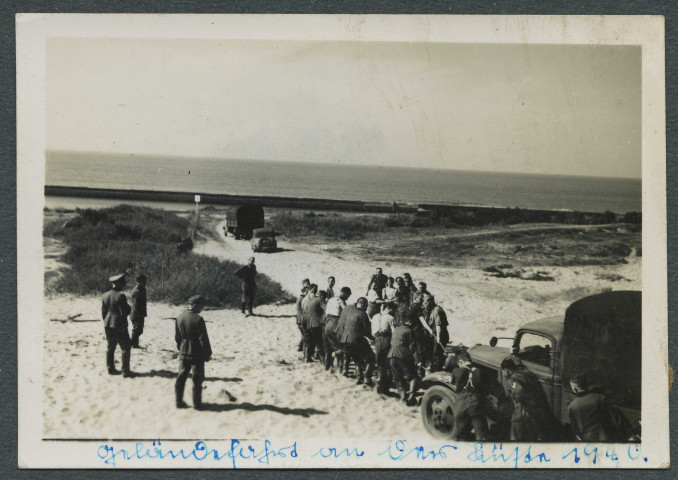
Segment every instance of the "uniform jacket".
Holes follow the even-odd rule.
[[[297,323],[298,325],[302,324],[303,311],[302,308],[302,302],[306,295],[307,294],[301,293],[298,298],[296,303],[297,319]]]
[[[308,308],[309,302],[317,296],[309,291],[301,301],[301,323],[300,323],[303,328],[308,328],[309,318],[309,312]]]
[[[103,295],[102,302],[102,317],[106,328],[127,328],[128,326],[127,316],[130,314],[131,310],[124,293],[118,290],[111,289]]]
[[[368,291],[369,289],[371,284],[375,282],[375,289],[378,293],[380,295],[383,289],[387,284],[388,277],[384,274],[383,273],[379,275],[378,274],[374,274],[371,278],[370,283],[370,285],[368,285]]]
[[[367,314],[354,305],[347,305],[343,310],[338,323],[343,325],[343,330],[339,339],[339,343],[350,344],[357,344],[363,342],[365,337],[372,338],[371,331],[371,324]]]
[[[243,286],[255,286],[255,279],[257,272],[256,265],[250,265],[248,264],[235,271],[235,275],[242,280]]]
[[[131,312],[131,316],[132,320],[137,319],[144,319],[147,315],[147,304],[146,287],[138,285],[134,287],[131,295],[132,299]]]
[[[388,358],[412,359],[418,364],[419,360],[417,353],[417,348],[414,335],[412,329],[407,325],[398,325],[393,331],[391,338],[391,346],[388,354]]]
[[[196,313],[189,310],[185,310],[177,317],[175,329],[175,339],[180,355],[180,359],[203,361],[210,357],[212,353],[210,342],[208,336],[204,319]]]
[[[606,402],[604,395],[597,393],[587,392],[573,399],[569,406],[569,417],[571,426],[575,434],[582,440],[590,442],[605,442],[611,440],[604,427],[606,418],[609,414],[609,408]]]
[[[322,321],[324,314],[324,306],[321,297],[315,296],[309,300],[306,306],[307,310],[308,319],[307,328],[313,328],[322,326]]]

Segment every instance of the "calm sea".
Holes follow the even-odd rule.
[[[641,180],[627,179],[441,170],[344,165],[323,165],[261,161],[225,160],[167,157],[128,156],[63,152],[48,152],[46,163],[46,185],[177,191],[199,193],[244,194],[388,202],[463,204],[542,209],[561,209],[597,212],[608,210],[619,213],[641,210]]]

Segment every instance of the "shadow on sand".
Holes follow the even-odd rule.
[[[254,313],[250,316],[252,317],[267,318],[296,318],[296,315],[292,314],[288,315],[268,315],[256,313]]]
[[[274,405],[262,404],[257,405],[249,403],[242,403],[220,404],[204,403],[201,408],[206,411],[222,412],[235,410],[256,411],[266,410],[286,415],[297,415],[307,418],[313,415],[324,415],[329,413],[311,408],[293,408],[279,407]]]
[[[162,370],[152,370],[148,372],[135,372],[135,377],[156,377],[172,379],[177,379],[178,372],[164,369]],[[204,381],[215,381],[236,382],[240,382],[244,379],[237,377],[211,377],[207,376]]]

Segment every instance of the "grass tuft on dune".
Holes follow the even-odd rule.
[[[209,306],[239,306],[241,295],[240,280],[232,273],[240,266],[234,262],[224,261],[190,252],[180,254],[174,246],[189,232],[190,221],[167,211],[127,205],[120,205],[111,208],[101,209],[77,209],[75,217],[65,221],[52,221],[44,225],[44,236],[62,241],[69,248],[60,260],[69,266],[60,270],[59,274],[55,279],[53,272],[46,281],[46,293],[69,293],[78,295],[99,294],[109,289],[108,277],[119,272],[128,271],[131,283],[137,274],[142,273],[149,277],[148,294],[150,301],[163,301],[178,305],[186,302],[192,295],[201,294],[207,298]],[[257,280],[257,303],[293,302],[293,298],[283,290],[280,284],[259,273]]]

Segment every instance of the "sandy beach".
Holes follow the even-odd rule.
[[[294,319],[295,305],[257,305],[253,317],[245,318],[237,309],[203,311],[215,355],[207,365],[203,396],[207,411],[177,410],[174,405],[173,387],[177,364],[173,319],[183,308],[150,302],[140,349],[133,349],[131,364],[138,377],[131,379],[108,375],[105,368],[105,339],[100,317],[100,297],[47,296],[44,301],[44,386],[43,437],[90,439],[179,439],[196,438],[207,439],[305,436],[303,437],[426,438],[417,407],[406,407],[390,396],[381,396],[351,379],[325,372],[320,364],[304,364],[295,348],[300,336]],[[363,293],[376,266],[380,266],[388,276],[410,272],[415,281],[424,280],[448,315],[450,339],[453,344],[487,343],[492,335],[511,336],[523,322],[561,313],[574,299],[607,289],[640,289],[641,258],[632,254],[623,265],[542,268],[554,281],[530,281],[514,278],[495,278],[478,268],[449,268],[400,264],[396,260],[378,265],[347,255],[338,257],[327,251],[332,246],[281,241],[279,253],[254,253],[259,271],[281,284],[285,290],[296,296],[302,279],[307,277],[324,288],[327,276],[335,275],[338,287],[349,285],[354,291],[353,301]],[[209,226],[215,234],[196,244],[195,252],[244,263],[252,253],[248,242],[223,237],[221,222],[214,220]],[[52,241],[44,246],[48,270],[58,264],[59,245]],[[189,404],[192,382],[188,380],[185,397]]]

